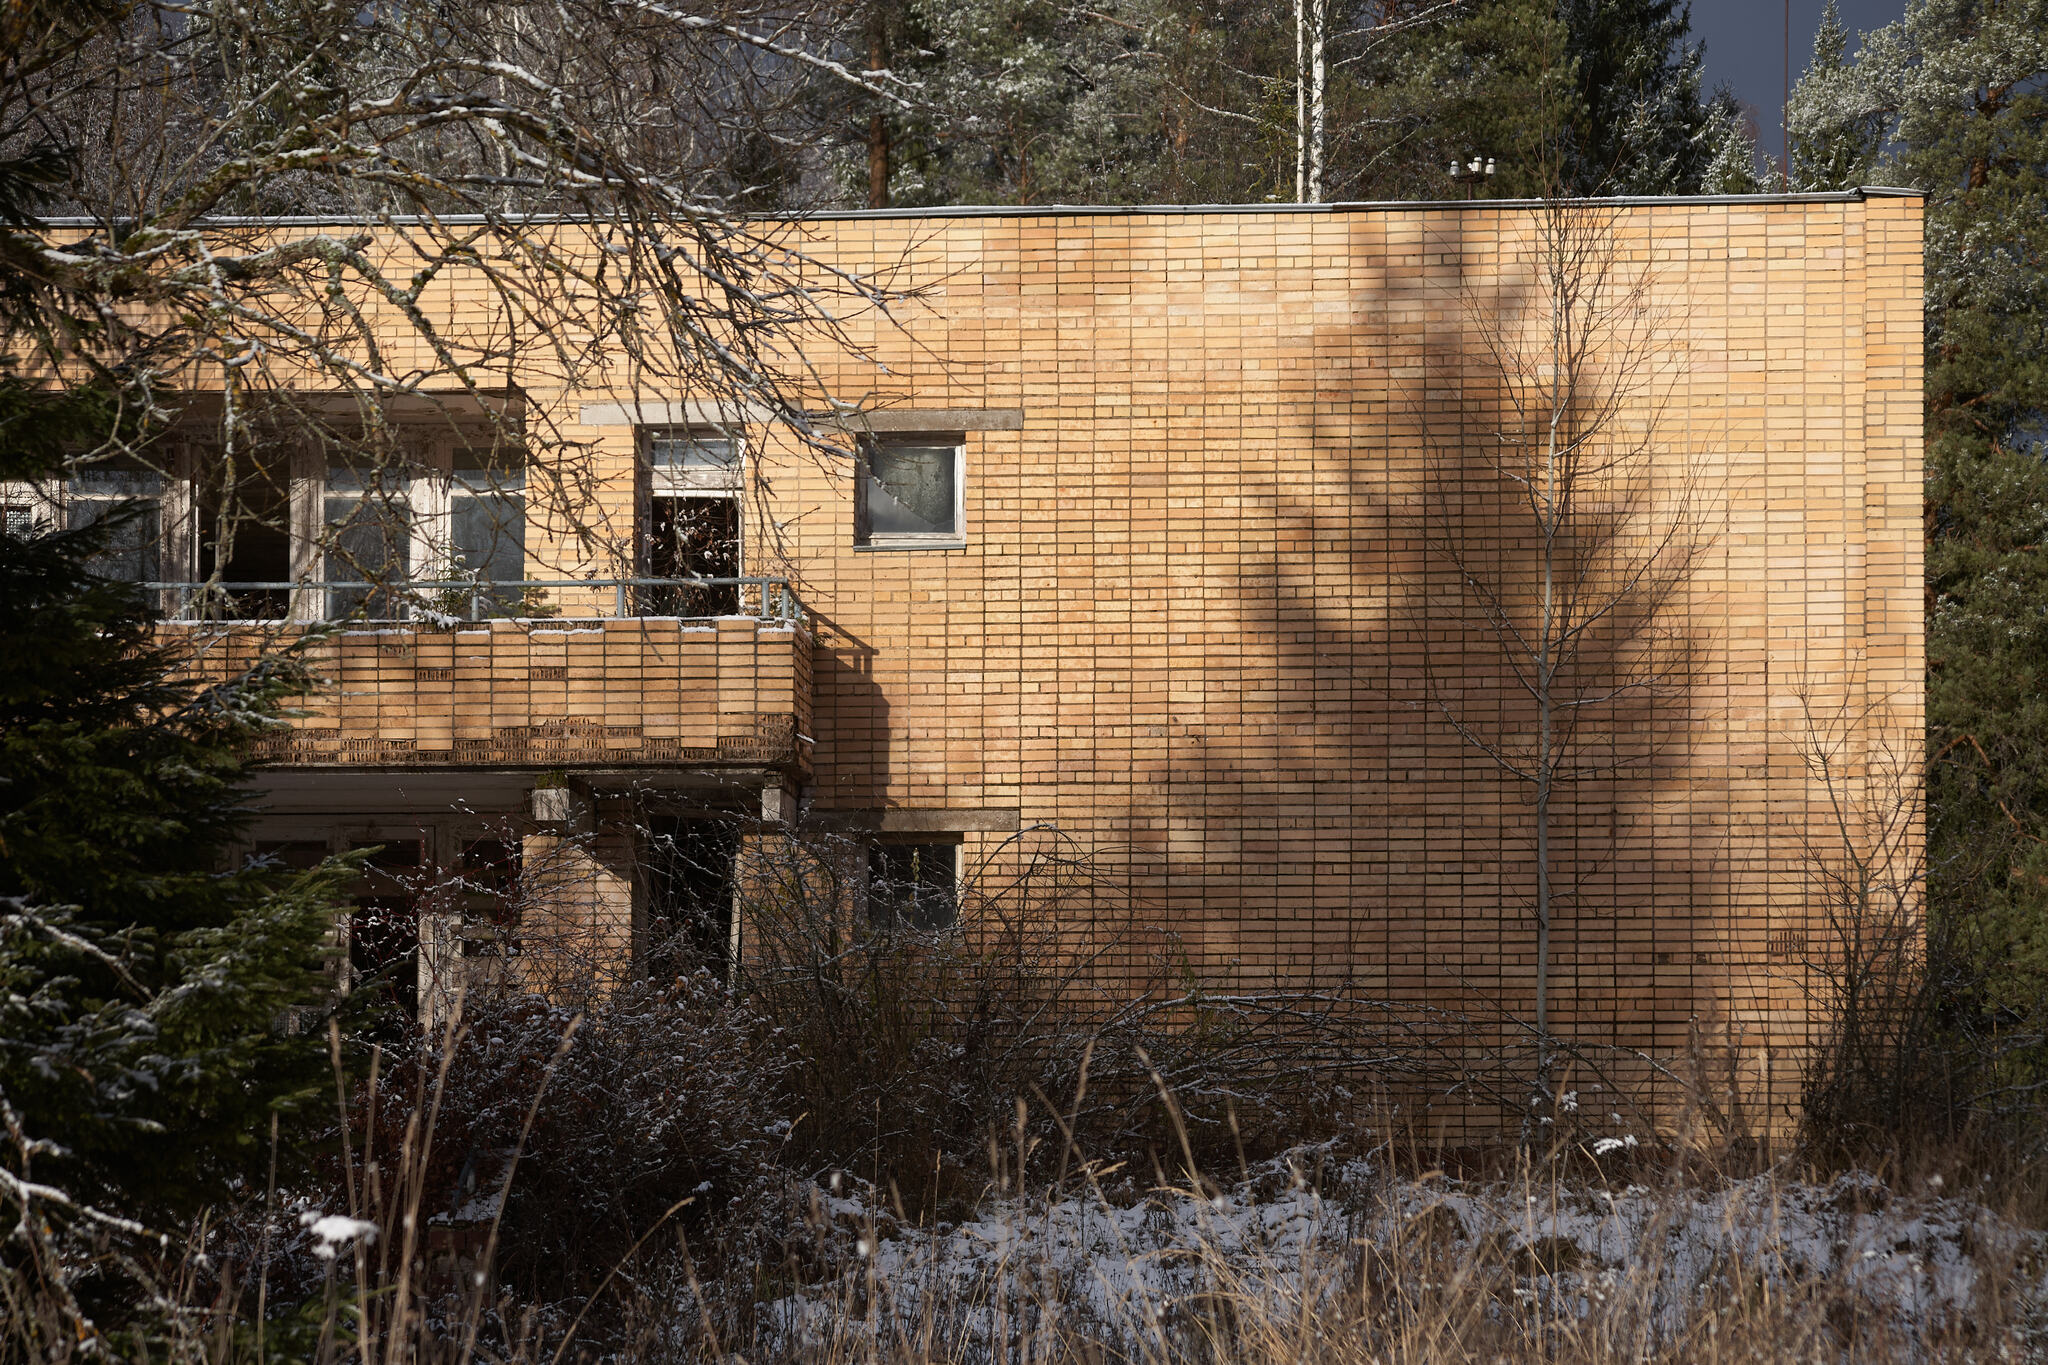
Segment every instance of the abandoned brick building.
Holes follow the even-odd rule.
[[[285,859],[380,845],[355,914],[358,961],[416,957],[422,984],[523,968],[543,923],[574,928],[613,971],[640,970],[663,929],[688,921],[702,948],[743,963],[748,932],[738,863],[750,841],[815,828],[862,849],[868,920],[943,930],[959,888],[1054,835],[1122,899],[1115,931],[1220,987],[1300,984],[1434,1006],[1527,1002],[1533,963],[1531,793],[1485,736],[1522,738],[1515,683],[1460,598],[1449,526],[1502,562],[1530,552],[1508,505],[1479,506],[1460,451],[1493,438],[1503,380],[1487,329],[1533,315],[1510,296],[1541,287],[1541,205],[1474,204],[846,213],[804,222],[805,250],[858,271],[890,262],[912,303],[848,322],[845,352],[809,357],[859,411],[839,414],[849,456],[837,466],[732,403],[606,373],[574,390],[523,377],[504,400],[538,438],[521,451],[463,424],[465,394],[385,413],[418,434],[398,481],[368,479],[285,437],[241,496],[274,512],[222,550],[188,451],[156,473],[115,471],[13,495],[13,507],[140,494],[157,502],[157,535],[124,560],[214,667],[318,620],[343,623],[313,654],[332,682],[270,747],[256,845]],[[1554,1014],[1560,1030],[1672,1053],[1703,1014],[1768,1047],[1795,1048],[1809,1026],[1800,966],[1828,918],[1809,871],[1839,840],[1842,803],[1890,800],[1880,768],[1921,734],[1921,202],[1910,194],[1617,201],[1601,211],[1650,352],[1610,420],[1653,459],[1635,516],[1687,518],[1683,574],[1660,597],[1656,638],[1685,657],[1587,741],[1613,758],[1557,798]],[[545,468],[551,448],[575,450],[577,480]],[[460,280],[429,303],[460,321]],[[585,503],[573,534],[558,503],[570,487]],[[1808,761],[1823,730],[1836,764],[1823,775]]]

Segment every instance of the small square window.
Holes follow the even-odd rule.
[[[929,931],[950,928],[957,920],[957,846],[943,843],[886,843],[870,849],[868,892],[868,919],[875,926]]]
[[[41,526],[49,520],[44,508],[39,490],[33,485],[24,483],[0,484],[0,517],[4,517],[4,527],[7,535],[19,539],[26,539],[36,534]]]
[[[957,547],[963,544],[964,443],[958,438],[923,436],[868,440],[861,444],[856,485],[856,544],[880,548]]]

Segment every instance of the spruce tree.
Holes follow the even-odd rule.
[[[1835,188],[1870,180],[1914,186],[1926,192],[1926,389],[1930,907],[1977,939],[1995,1005],[2034,1012],[2048,1008],[2048,611],[2048,351],[2048,0],[1912,0],[1901,20],[1867,35],[1852,62],[1837,20],[1824,28],[1791,108],[1793,177],[1802,187]]]
[[[883,108],[878,100],[855,101],[853,134],[842,145],[840,173],[853,199],[867,200],[870,181],[870,119],[879,114],[890,161],[888,201],[893,205],[1099,203],[1141,202],[1151,197],[1161,155],[1156,62],[1148,50],[1150,10],[1141,3],[1105,3],[1100,12],[1038,0],[916,0],[869,15],[861,34],[886,57],[890,71],[917,83],[918,97],[911,108]]]
[[[142,592],[94,571],[133,511],[67,530],[12,517],[0,530],[0,1093],[21,1138],[0,1154],[13,1171],[33,1149],[35,1180],[145,1218],[177,1214],[225,1194],[232,1177],[262,1170],[271,1120],[324,1093],[325,1039],[286,1026],[295,1010],[317,1014],[332,995],[324,971],[340,865],[305,874],[229,865],[229,850],[248,815],[246,745],[310,679],[292,653],[273,656],[227,684],[205,688],[184,680],[189,658],[158,639]],[[34,121],[14,129],[0,179],[0,481],[50,480],[145,446],[163,420],[151,384],[159,337],[109,295],[49,277],[37,215],[76,171],[76,152],[36,137]],[[125,5],[13,5],[0,20],[0,37],[35,31],[46,53],[100,41]],[[52,1204],[7,1213],[44,1222],[62,1213]]]
[[[1689,7],[1664,0],[1479,0],[1444,24],[1417,28],[1379,54],[1361,78],[1369,83],[1363,116],[1372,129],[1356,150],[1373,197],[1460,197],[1447,172],[1451,161],[1491,155],[1497,173],[1476,192],[1490,196],[1747,193],[1760,189],[1754,150],[1731,94],[1702,90],[1702,51],[1690,41]]]
[[[98,577],[89,566],[120,528],[118,515],[80,529],[0,533],[0,751],[0,1087],[28,1133],[64,1149],[36,1171],[75,1194],[147,1215],[181,1212],[224,1194],[228,1178],[262,1170],[272,1113],[287,1113],[326,1092],[325,1039],[286,1025],[293,1010],[319,1007],[329,991],[323,968],[339,868],[305,874],[258,866],[227,867],[229,847],[247,816],[245,744],[306,681],[291,656],[274,657],[228,685],[203,689],[180,680],[186,656],[158,642],[140,594],[129,584]]]

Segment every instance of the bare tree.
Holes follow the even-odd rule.
[[[535,519],[559,526],[566,556],[631,564],[631,530],[592,522],[585,452],[528,393],[609,383],[692,398],[780,426],[824,457],[839,450],[815,416],[836,406],[805,357],[816,348],[850,349],[846,318],[891,302],[885,278],[839,270],[808,254],[788,223],[748,216],[762,202],[780,202],[804,155],[807,97],[823,79],[884,101],[903,99],[900,82],[840,60],[839,6],[728,0],[677,6],[645,0],[465,0],[434,6],[337,7],[316,0],[17,6],[0,66],[0,158],[42,198],[41,216],[0,224],[0,249],[11,284],[49,324],[8,342],[30,384],[110,383],[145,420],[110,426],[77,465],[115,459],[168,471],[170,429],[205,447],[195,498],[206,506],[212,550],[201,566],[216,579],[280,505],[255,494],[281,433],[325,448],[366,476],[363,500],[388,492],[375,477],[407,458],[397,416],[464,425],[468,444],[524,452]]]
[[[1435,577],[1424,589],[1421,606],[1432,638],[1456,631],[1463,652],[1424,651],[1429,702],[1469,746],[1524,792],[1532,808],[1526,896],[1536,935],[1533,1023],[1537,1039],[1536,1101],[1545,1100],[1555,1049],[1551,1025],[1552,932],[1556,914],[1590,864],[1583,829],[1558,822],[1558,807],[1589,782],[1614,784],[1645,773],[1679,733],[1656,706],[1686,690],[1696,652],[1681,597],[1705,538],[1701,504],[1684,455],[1663,437],[1662,422],[1674,375],[1670,324],[1649,265],[1627,258],[1617,235],[1618,209],[1592,201],[1550,198],[1524,218],[1502,218],[1501,276],[1468,282],[1460,299],[1463,349],[1438,361],[1461,368],[1449,403],[1422,400],[1426,542]]]

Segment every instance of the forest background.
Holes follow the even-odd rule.
[[[1896,24],[1851,36],[1829,11],[1789,104],[1788,158],[1770,166],[1734,97],[1709,88],[1679,0],[1097,0],[965,0],[674,7],[575,0],[557,23],[532,6],[446,2],[426,25],[405,5],[359,10],[321,0],[78,1],[0,10],[0,314],[10,356],[0,377],[0,480],[66,476],[83,460],[142,448],[162,421],[150,386],[190,363],[261,374],[248,304],[267,287],[360,268],[341,236],[294,258],[199,262],[208,215],[310,213],[370,224],[395,213],[473,212],[514,245],[527,207],[564,206],[617,222],[684,338],[706,295],[763,338],[803,331],[819,318],[773,312],[750,220],[829,208],[984,204],[1262,202],[1770,192],[1906,184],[1927,194],[1928,859],[1933,1025],[1953,1036],[2035,1039],[2000,1053],[2000,1088],[2030,1095],[2048,1076],[2040,1040],[2048,1005],[2048,413],[2048,0],[1909,0]],[[23,1212],[6,1265],[70,1285],[75,1251],[260,1187],[264,1165],[309,1122],[328,1080],[322,954],[330,897],[350,870],[212,872],[237,830],[242,748],[308,680],[287,655],[226,689],[199,694],[166,683],[177,661],[147,648],[143,604],[91,570],[116,525],[41,532],[9,523],[0,580],[0,1096],[11,1144],[0,1191]],[[669,368],[778,411],[801,412],[806,396],[679,341]],[[92,223],[73,250],[48,250],[46,219]],[[136,300],[167,306],[173,325],[138,332]],[[668,245],[680,236],[699,248],[684,279]],[[52,1329],[77,1335],[89,1303]],[[268,1024],[297,1009],[295,1034]]]

